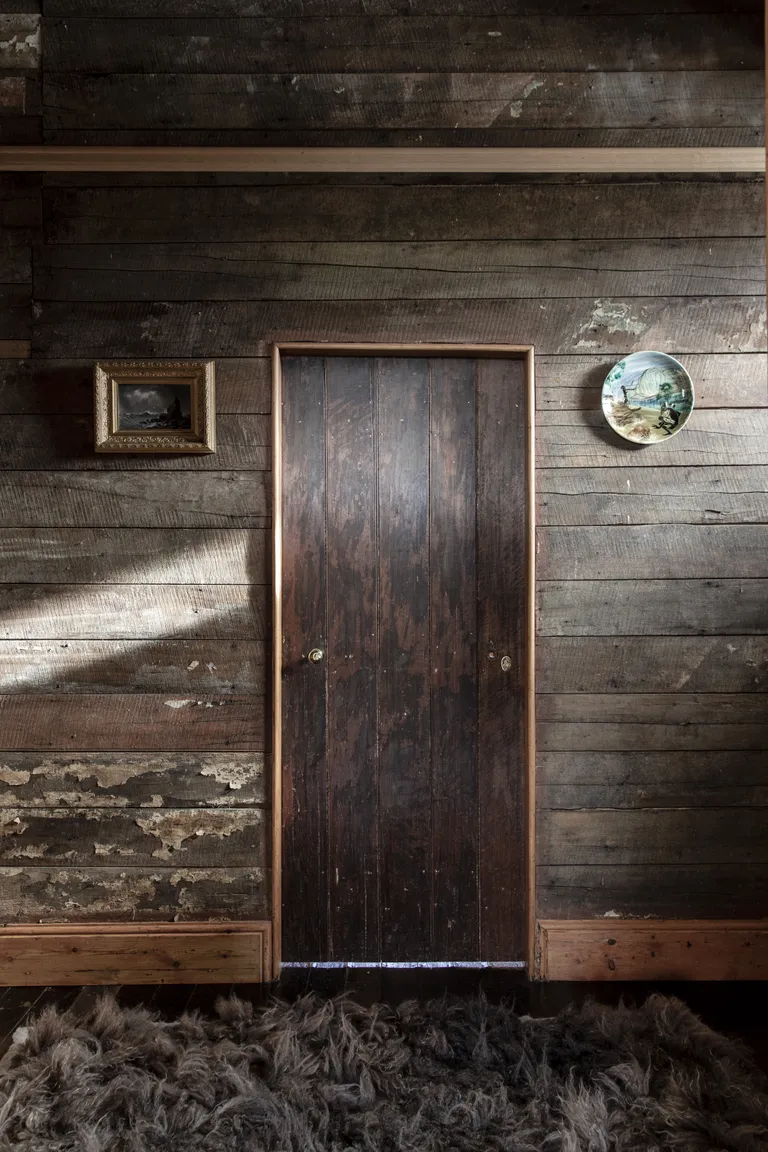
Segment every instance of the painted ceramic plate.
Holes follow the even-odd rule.
[[[642,351],[628,355],[614,366],[606,378],[602,392],[602,408],[607,421],[620,436],[636,444],[650,444],[664,441],[679,432],[689,418],[694,405],[694,395],[692,381],[686,369],[673,357],[657,351]]]

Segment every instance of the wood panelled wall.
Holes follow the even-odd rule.
[[[539,913],[546,916],[763,916],[768,906],[766,703],[768,699],[768,396],[763,266],[763,181],[754,178],[366,179],[94,176],[0,178],[1,523],[0,622],[0,919],[259,918],[268,912],[266,671],[269,654],[269,342],[279,338],[533,342],[537,353],[538,478]],[[39,73],[39,18],[25,2],[0,19],[0,130],[4,139],[80,143],[243,143],[758,144],[762,125],[762,3],[615,0],[572,6],[431,0],[415,3],[103,0],[46,0]],[[92,455],[91,372],[95,358],[192,356],[217,359],[219,451],[207,459]],[[678,354],[694,376],[698,404],[688,427],[667,445],[639,450],[616,439],[599,416],[600,383],[617,357],[644,346]]]

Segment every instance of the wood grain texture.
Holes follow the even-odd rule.
[[[767,735],[765,723],[751,724],[711,723],[694,727],[685,724],[632,722],[555,722],[543,721],[537,725],[537,746],[545,751],[620,750],[634,751],[640,748],[655,750],[667,749],[671,752],[678,750],[764,750]]]
[[[213,473],[58,472],[17,471],[0,475],[0,525],[12,527],[84,527],[207,528],[220,527],[243,528],[268,528],[271,524],[270,473],[225,471]]]
[[[507,343],[511,332],[548,354],[571,353],[576,346],[591,354],[603,353],[615,357],[649,346],[661,351],[764,352],[766,339],[764,298],[757,296],[736,296],[724,298],[665,297],[618,299],[492,300],[307,302],[299,310],[294,302],[96,303],[69,304],[54,302],[39,304],[35,351],[48,357],[67,356],[74,343],[83,354],[97,359],[106,356],[261,356],[273,342],[301,340],[397,342]],[[578,428],[552,425],[542,446],[545,463],[574,463],[566,445],[579,436]],[[593,464],[602,443],[584,420],[582,459]],[[614,451],[615,434],[605,427],[606,450]],[[256,463],[251,454],[249,466],[266,467],[266,462]],[[230,467],[222,448],[219,464]],[[695,422],[686,437],[678,438],[684,442],[693,437]],[[636,448],[634,460],[644,451]],[[557,450],[558,459],[547,460]]]
[[[768,640],[763,634],[758,636],[550,637],[542,638],[537,645],[537,688],[539,692],[745,692],[766,691],[768,684]]]
[[[703,464],[694,467],[676,466],[631,469],[606,467],[590,468],[539,468],[537,475],[537,522],[544,525],[669,524],[671,507],[677,523],[765,523],[768,519],[768,475],[765,466],[708,466]],[[716,452],[718,435],[716,431],[710,438]]]
[[[213,529],[207,530],[177,529],[10,529],[0,529],[0,545],[4,558],[2,581],[10,583],[52,583],[64,580],[74,584],[266,584],[268,580],[267,555],[267,533],[262,530]]]
[[[22,583],[0,585],[0,636],[6,640],[141,640],[159,642],[165,637],[194,640],[264,640],[268,635],[266,587],[254,584],[218,585],[64,584]]]
[[[768,629],[768,580],[695,580],[673,579],[669,580],[605,581],[556,581],[541,583],[538,592],[538,630],[540,636],[637,636],[764,635]]]
[[[477,369],[477,448],[478,730],[480,875],[481,906],[480,923],[481,956],[491,960],[521,959],[526,953],[526,718],[525,695],[526,674],[525,589],[527,562],[525,467],[527,427],[524,361],[480,360]],[[503,670],[500,663],[505,655],[511,659],[511,669]]]
[[[260,696],[237,697],[169,697],[165,694],[133,694],[119,693],[95,695],[22,694],[0,696],[0,717],[3,727],[3,742],[9,750],[109,750],[119,748],[132,751],[194,748],[200,751],[227,750],[265,750],[264,700]]]
[[[668,921],[658,922],[613,921],[608,925],[585,921],[544,921],[539,926],[540,974],[543,979],[576,981],[585,980],[768,980],[768,931],[764,921]]]
[[[4,982],[10,986],[38,986],[52,981],[57,985],[112,985],[124,983],[138,984],[255,983],[270,979],[270,924],[264,923],[223,923],[209,926],[136,924],[120,928],[103,924],[77,928],[63,925],[48,928],[28,926],[0,928],[0,952]]]
[[[262,695],[266,687],[266,656],[264,643],[256,641],[211,641],[167,640],[159,638],[153,641],[121,640],[0,640],[0,694],[39,692],[69,694],[153,693],[217,695]]]
[[[385,193],[369,184],[324,186],[177,186],[169,176],[163,187],[64,187],[43,189],[43,213],[46,244],[188,243],[192,234],[196,243],[286,241],[379,242],[583,239],[628,241],[634,238],[761,237],[764,217],[763,182],[760,178],[724,182],[710,178],[692,181],[637,177],[626,183],[549,183],[531,178],[520,184],[389,184]]]
[[[762,36],[758,14],[743,14],[736,18],[715,14],[698,21],[690,15],[605,15],[598,21],[578,14],[560,22],[561,32],[554,38],[549,22],[529,13],[512,17],[478,15],[471,18],[447,15],[438,20],[413,16],[376,16],[239,18],[234,36],[230,21],[190,18],[184,27],[174,20],[76,19],[45,19],[45,70],[60,72],[253,74],[258,72],[295,74],[363,71],[378,73],[415,69],[459,72],[474,68],[495,72],[586,71],[589,63],[598,71],[686,70],[760,69]]]
[[[479,913],[478,772],[478,696],[477,560],[476,363],[471,360],[435,359],[430,361],[430,514],[429,537],[430,561],[430,657],[431,661],[430,740],[432,809],[432,881],[433,955],[448,960],[466,960],[479,954]]]
[[[760,294],[765,281],[764,245],[759,238],[714,238],[632,241],[465,241],[418,243],[323,243],[119,244],[105,252],[101,244],[61,244],[35,250],[35,297],[42,301],[236,300],[411,299],[665,295],[687,296]],[[26,262],[17,257],[19,268],[12,278],[29,279]]]
[[[245,752],[211,753],[187,752],[160,753],[110,752],[59,753],[9,752],[0,753],[0,807],[18,809],[46,809],[67,806],[98,809],[133,805],[143,808],[239,807],[265,804],[267,799],[267,759],[263,753]]]
[[[381,897],[381,958],[390,961],[429,959],[431,952],[431,846],[429,641],[429,361],[394,357],[374,361],[378,400],[379,640],[379,671],[378,686]]]
[[[215,867],[189,868],[164,866],[158,860],[151,868],[136,868],[124,859],[117,867],[107,861],[96,867],[46,867],[25,860],[16,866],[0,868],[0,912],[3,922],[124,921],[140,916],[144,920],[169,920],[176,916],[183,920],[261,919],[269,914],[269,872],[256,867]]]
[[[166,19],[187,19],[192,15],[222,19],[267,16],[283,18],[346,16],[394,16],[392,0],[47,0],[47,15],[68,17],[89,16],[133,18],[162,17]],[[478,16],[531,17],[530,6],[523,0],[409,0],[408,13],[420,17],[453,15]],[[683,15],[688,10],[677,0],[654,0],[651,6],[647,0],[587,0],[579,11],[585,15],[642,15],[650,12]],[[714,13],[733,15],[762,12],[761,0],[709,0],[708,10]],[[542,19],[572,15],[572,6],[565,0],[542,0],[537,10]],[[38,11],[36,2],[24,7],[26,0],[6,0],[7,11]]]
[[[768,542],[768,525],[683,525],[671,533],[660,534],[656,526],[552,527],[539,529],[539,573],[541,578],[551,580],[568,580],[712,578],[761,578],[764,574],[764,559]]]
[[[362,960],[380,957],[377,687],[377,513],[376,402],[371,358],[330,358],[325,359],[326,397],[325,439],[327,464],[326,497],[328,649],[327,731],[329,846],[329,955],[331,959]]]

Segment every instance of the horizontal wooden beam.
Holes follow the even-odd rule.
[[[760,147],[710,148],[596,148],[414,147],[394,148],[190,147],[82,146],[28,145],[0,147],[0,171],[91,172],[237,172],[425,173],[677,173],[764,172],[765,154]]]
[[[258,983],[271,979],[271,927],[269,922],[204,922],[194,923],[10,925],[0,929],[0,986],[151,984]]]
[[[768,919],[751,921],[661,920],[608,920],[547,920],[539,922],[537,928],[537,973],[540,979],[554,981],[672,981],[768,980]]]

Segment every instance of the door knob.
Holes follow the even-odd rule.
[[[318,663],[322,661],[324,657],[324,653],[322,649],[318,648],[312,648],[308,654],[308,660],[313,663]]]

